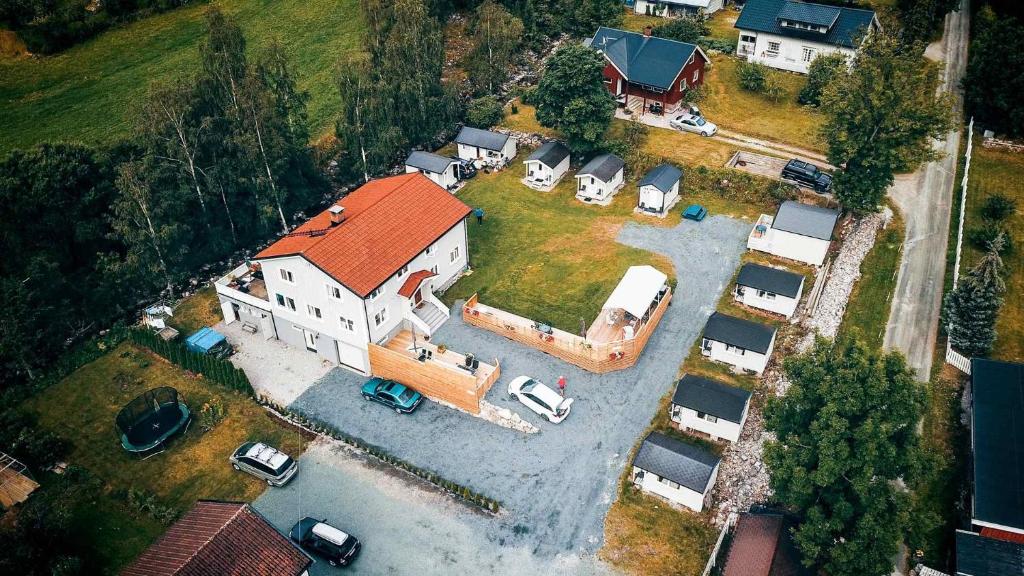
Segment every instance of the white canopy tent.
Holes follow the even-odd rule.
[[[648,265],[630,267],[604,305],[603,310],[621,309],[637,318],[642,318],[665,284],[667,279],[667,275]]]

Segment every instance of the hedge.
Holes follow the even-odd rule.
[[[166,341],[150,330],[141,328],[135,328],[129,331],[129,340],[135,344],[144,347],[161,356],[176,365],[191,372],[201,374],[212,382],[243,393],[251,397],[256,397],[253,387],[244,371],[236,367],[228,361],[211,356],[193,352],[187,349],[183,343],[172,341]]]

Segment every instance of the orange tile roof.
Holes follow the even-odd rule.
[[[399,295],[408,298],[412,296],[412,295],[422,282],[428,278],[437,275],[429,270],[419,270],[411,274],[398,291]]]
[[[256,255],[257,259],[301,255],[336,280],[360,296],[365,297],[469,214],[471,208],[420,173],[411,173],[371,181],[336,203],[344,208],[344,222],[331,228],[329,211],[325,210]]]

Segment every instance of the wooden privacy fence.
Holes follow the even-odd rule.
[[[463,306],[463,318],[466,323],[494,332],[512,340],[534,348],[594,373],[604,373],[627,368],[635,364],[671,302],[673,293],[669,289],[645,322],[637,328],[633,338],[607,342],[598,342],[555,328],[549,333],[539,331],[532,320],[480,303],[475,293]]]

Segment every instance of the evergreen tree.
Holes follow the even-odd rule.
[[[564,31],[577,36],[590,37],[602,26],[617,27],[621,25],[623,18],[623,3],[619,0],[560,0],[560,4],[556,7],[564,17]]]
[[[559,48],[548,60],[535,94],[537,120],[544,126],[559,130],[567,139],[570,147],[576,152],[585,153],[598,149],[614,115],[615,103],[603,80],[604,58],[594,50],[576,43],[571,43]]]
[[[944,324],[947,330],[951,345],[959,352],[969,357],[986,357],[991,351],[996,338],[995,327],[1005,288],[1004,282],[1002,278],[1003,266],[999,253],[1002,249],[1004,240],[1000,234],[991,244],[988,251],[974,268],[960,278],[957,287],[946,295],[943,308]]]
[[[963,84],[965,91],[965,103],[977,120],[1015,137],[1024,136],[1024,72],[1024,24],[1015,18],[997,15],[990,6],[983,6],[978,12],[972,26],[975,31],[970,47],[968,64]]]

